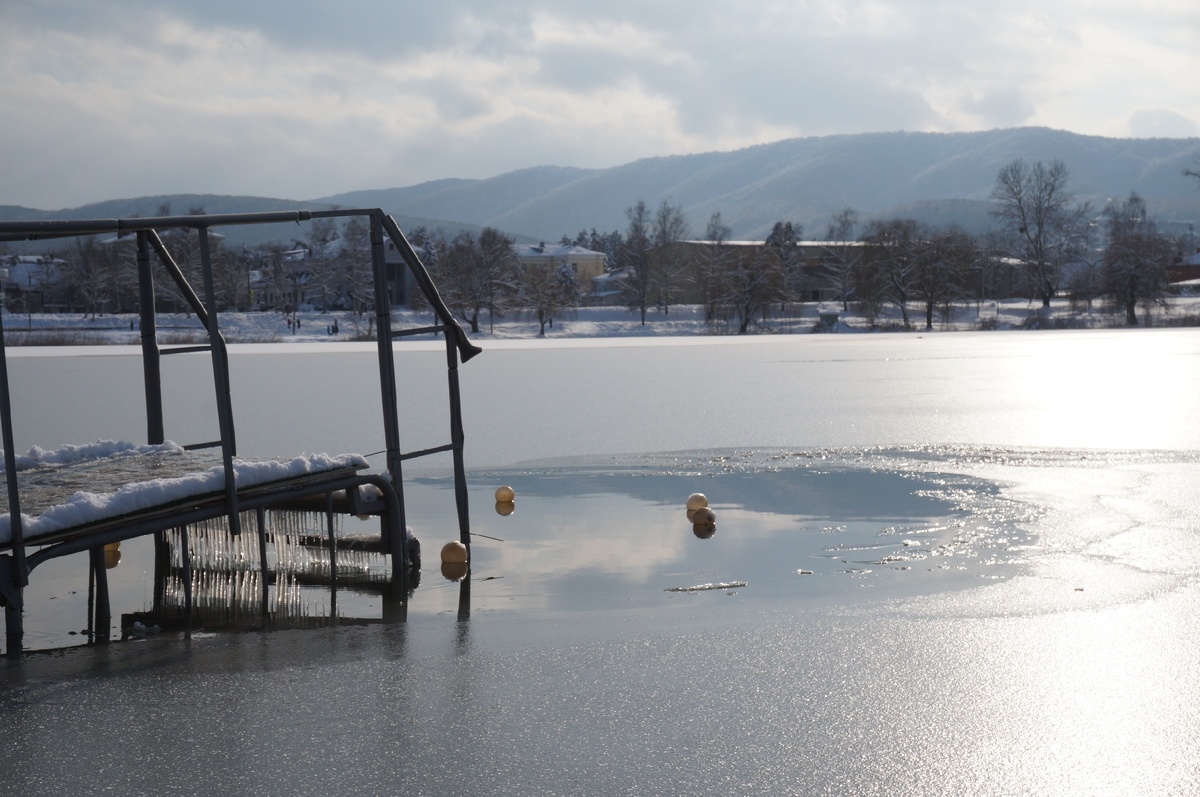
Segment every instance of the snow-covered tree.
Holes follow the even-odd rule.
[[[776,221],[765,241],[766,246],[775,252],[780,262],[785,284],[785,295],[781,297],[783,301],[802,301],[803,293],[803,277],[802,262],[797,244],[803,234],[803,226],[791,222]]]
[[[575,306],[579,299],[578,286],[574,270],[569,263],[545,261],[526,264],[523,268],[520,285],[520,300],[522,305],[533,312],[539,323],[539,336],[544,336],[547,325],[552,325],[554,317],[564,309]]]

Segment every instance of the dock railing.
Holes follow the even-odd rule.
[[[64,239],[101,235],[135,236],[135,243],[148,444],[165,442],[160,357],[208,351],[216,397],[218,440],[190,444],[184,448],[220,448],[225,493],[220,508],[233,535],[240,533],[240,511],[271,502],[271,493],[239,493],[234,466],[237,451],[227,346],[220,329],[210,232],[215,227],[301,222],[342,217],[365,217],[369,223],[380,396],[383,420],[386,479],[364,474],[361,479],[341,479],[335,487],[318,478],[307,491],[303,484],[288,487],[288,497],[370,483],[385,493],[389,531],[381,532],[390,548],[393,574],[403,579],[408,562],[402,462],[445,452],[452,454],[460,542],[470,548],[469,512],[463,451],[464,439],[457,367],[482,351],[469,339],[442,299],[430,275],[394,219],[379,209],[338,209],[83,220],[0,221],[0,242]],[[116,527],[110,522],[74,531],[69,538],[45,547],[23,534],[12,425],[12,410],[3,321],[0,317],[0,430],[3,434],[5,472],[10,521],[10,540],[0,547],[0,600],[5,606],[7,655],[21,655],[23,594],[33,567],[49,558],[89,550],[95,583],[103,583],[103,545],[118,539],[155,533],[177,526],[168,513]],[[446,342],[450,443],[409,453],[401,450],[393,341],[401,336],[440,333]],[[159,347],[153,255],[189,308],[205,326],[207,344]],[[436,317],[436,324],[415,329],[394,329],[385,249],[389,239]],[[197,292],[159,233],[168,230],[196,232],[202,284]],[[41,547],[36,557],[30,558],[29,547]]]

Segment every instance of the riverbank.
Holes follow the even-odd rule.
[[[649,337],[703,335],[737,335],[737,321],[706,321],[703,305],[679,305],[648,311],[644,325],[639,312],[622,307],[576,307],[555,317],[541,336],[539,322],[527,312],[492,318],[483,313],[476,332],[463,323],[471,337],[481,340],[519,338]],[[1068,300],[1056,300],[1047,311],[1026,299],[955,305],[952,312],[936,315],[932,330],[925,330],[923,315],[910,309],[911,330],[940,332],[982,330],[1125,328],[1123,314],[1097,304],[1091,309],[1073,309]],[[224,312],[218,317],[228,343],[342,342],[371,339],[369,319],[349,312],[308,310],[286,315],[278,312]],[[3,317],[8,344],[41,346],[135,344],[140,341],[137,314],[112,314],[91,318],[76,314],[8,313]],[[817,332],[852,333],[906,331],[898,310],[890,307],[873,322],[854,311],[845,312],[836,304],[808,304],[779,311],[778,307],[750,327],[748,334],[808,334]],[[1200,296],[1173,297],[1166,308],[1154,308],[1148,326],[1200,326]],[[163,313],[158,316],[160,343],[200,343],[205,331],[194,315]],[[416,327],[430,324],[429,313],[409,310],[393,310],[397,327]],[[1144,314],[1138,320],[1147,327]]]

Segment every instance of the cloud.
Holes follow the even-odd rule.
[[[1199,129],[1196,121],[1172,110],[1160,108],[1140,109],[1131,114],[1128,120],[1129,132],[1134,137],[1184,138],[1197,136]]]
[[[979,94],[973,94],[962,99],[961,104],[964,110],[978,119],[981,127],[988,128],[1013,127],[1025,124],[1034,113],[1033,106],[1021,91],[1014,87],[989,90]]]
[[[445,177],[485,177],[539,164],[605,168],[649,156],[738,148],[794,136],[897,130],[951,131],[1035,123],[1099,135],[1193,135],[1200,105],[1193,83],[1200,68],[1194,46],[1200,15],[1189,2],[1166,0],[1131,6],[1070,0],[1051,6],[1029,0],[989,6],[930,0],[835,0],[660,3],[515,0],[511,3],[397,4],[375,0],[259,2],[165,0],[152,6],[132,0],[10,0],[0,7],[0,99],[7,121],[0,129],[0,202],[60,208],[112,197],[188,191],[310,198],[347,190],[404,185]]]

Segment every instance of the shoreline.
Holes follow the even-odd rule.
[[[816,334],[881,334],[893,332],[923,334],[969,331],[1005,331],[1062,329],[1143,329],[1200,326],[1200,296],[1172,296],[1167,307],[1154,309],[1150,325],[1126,326],[1121,315],[1099,307],[1089,310],[1072,310],[1069,300],[1056,300],[1046,312],[1036,303],[1021,299],[956,305],[950,316],[937,319],[931,329],[918,322],[905,329],[895,308],[888,308],[873,324],[858,314],[837,312],[837,322],[830,327],[820,321],[831,304],[807,304],[777,312],[752,327],[752,332],[739,336],[726,322],[705,322],[703,305],[680,305],[648,311],[646,324],[641,323],[639,311],[613,306],[575,308],[560,315],[541,337],[537,321],[523,314],[480,322],[479,333],[460,320],[469,337],[475,341],[621,338],[700,337],[726,339],[760,339],[764,337]],[[218,318],[228,344],[369,343],[375,339],[366,335],[366,320],[346,312],[309,310],[295,314],[300,322],[295,329],[288,324],[290,316],[275,312],[222,312]],[[140,342],[137,313],[114,314],[88,319],[77,313],[27,314],[10,312],[4,314],[5,337],[10,348],[68,346],[135,345]],[[189,314],[159,313],[159,344],[185,344],[198,342],[207,334],[197,319]],[[394,318],[399,326],[419,327],[428,323],[428,312],[396,308]]]

